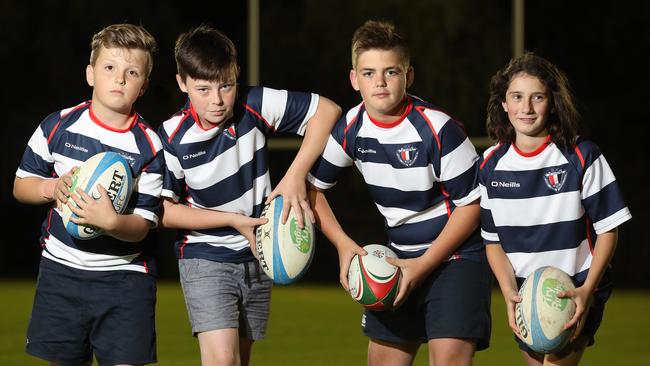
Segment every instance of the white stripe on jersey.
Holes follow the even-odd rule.
[[[579,196],[581,192],[573,191],[546,196],[523,199],[490,199],[491,211],[495,226],[531,226],[556,223],[576,220],[583,216],[584,210]]]
[[[382,128],[375,125],[370,119],[368,114],[364,112],[363,117],[364,119],[363,124],[357,135],[359,137],[376,139],[381,144],[408,144],[420,142],[422,141],[421,136],[407,117],[397,125],[390,128]]]
[[[391,241],[389,245],[401,251],[408,252],[416,252],[424,249],[428,249],[431,245],[431,243],[420,244],[408,245],[399,245],[395,243],[392,242]]]
[[[173,190],[163,189],[161,192],[161,197],[165,198],[164,197],[172,199],[175,203],[178,203],[180,198],[180,197],[173,192]]]
[[[386,219],[388,226],[393,227],[399,226],[405,224],[415,223],[431,219],[433,218],[447,215],[447,210],[445,201],[441,201],[436,205],[420,212],[394,207],[384,207],[378,204],[376,204],[380,212]]]
[[[326,146],[322,155],[325,160],[334,165],[340,167],[347,167],[352,165],[352,160],[346,153],[343,149],[341,145],[330,135],[328,142]]]
[[[583,185],[582,198],[585,199],[599,192],[604,187],[616,180],[614,175],[609,165],[603,155],[600,155],[585,171],[583,178]]]
[[[173,173],[175,179],[182,179],[184,176],[184,172],[181,166],[180,162],[176,156],[170,153],[166,150],[163,151],[166,166],[169,171]]]
[[[181,140],[178,144],[188,144],[207,141],[211,140],[215,136],[223,132],[223,128],[212,128],[208,130],[203,130],[197,123],[193,123],[187,130],[183,135]],[[166,123],[165,124],[166,127],[174,127],[174,128],[178,126],[178,118],[174,118]],[[169,137],[173,131],[167,131]],[[170,121],[174,121],[173,123]]]
[[[301,136],[304,136],[306,129],[308,121],[316,112],[319,102],[319,98],[321,97],[317,94],[313,94],[312,92],[311,97],[311,99],[309,107],[304,119],[301,123],[300,127],[297,129],[296,133]]]
[[[511,263],[515,264],[515,277],[525,278],[536,269],[545,266],[554,266],[561,269],[571,276],[581,272],[589,268],[593,257],[587,240],[585,238],[577,248],[531,253],[524,253],[520,252],[506,253]]]
[[[279,124],[283,117],[288,98],[288,90],[280,90],[263,87],[262,90],[262,102],[261,115],[267,122],[271,124],[274,129],[277,129]]]
[[[32,151],[42,158],[45,162],[51,163],[55,161],[48,148],[47,137],[44,133],[41,126],[39,125],[30,138],[28,145]]]
[[[474,147],[470,140],[467,137],[456,149],[441,157],[441,173],[440,180],[444,182],[452,179],[460,175],[473,167],[475,162],[479,159]]]
[[[486,240],[493,242],[500,242],[500,239],[497,233],[494,233],[486,231],[483,229],[481,229],[481,236]]]
[[[430,121],[433,128],[436,134],[438,134],[446,123],[450,120],[450,116],[443,112],[435,110],[429,109],[424,109],[424,114],[429,121]]]
[[[121,150],[136,154],[140,153],[134,134],[129,131],[127,132],[118,132],[110,130],[96,124],[90,117],[89,110],[84,111],[77,121],[66,128],[66,130],[75,133],[94,139],[98,139],[98,136],[101,136],[101,142],[106,145],[117,148]]]
[[[208,209],[226,212],[232,212],[248,216],[252,215],[254,206],[263,201],[264,197],[270,192],[268,187],[271,187],[269,171],[264,174],[253,181],[253,187],[242,195],[227,203],[213,207],[205,207],[195,202],[192,197],[188,197],[188,203],[198,208]]]
[[[394,169],[391,165],[371,162],[362,162],[356,159],[355,163],[362,174],[367,184],[375,185],[382,187],[398,189],[402,191],[425,191],[432,188],[435,179],[432,166],[430,165],[423,167],[412,167],[401,169]]]
[[[204,243],[214,247],[224,247],[233,250],[238,251],[244,249],[249,246],[249,242],[241,235],[231,235],[219,236],[209,235],[195,231],[191,231],[189,235],[186,235],[186,244],[197,243]]]
[[[157,197],[162,188],[162,175],[145,171],[144,170],[136,181],[135,190],[148,195]]]
[[[558,148],[546,148],[536,156],[528,158],[520,155],[510,146],[508,150],[498,162],[494,170],[497,171],[527,171],[540,169],[548,167],[553,167],[568,164],[567,160]]]
[[[632,218],[629,208],[625,207],[617,212],[602,220],[597,222],[593,222],[593,227],[596,233],[599,235],[619,226],[624,222]]]
[[[255,152],[263,148],[266,142],[265,137],[259,129],[255,128],[244,135],[240,137],[236,145],[215,157],[215,159],[207,163],[193,168],[185,169],[185,181],[192,189],[197,190],[208,188],[237,173],[240,167],[253,160]],[[220,174],[213,174],[218,170]]]
[[[336,186],[336,182],[332,183],[326,183],[316,178],[310,173],[307,176],[307,181],[311,184],[317,188],[322,190],[326,190],[332,188],[335,184]]]
[[[118,256],[86,252],[67,246],[52,235],[44,238],[46,246],[45,250],[42,252],[44,257],[55,261],[65,265],[80,269],[101,271],[112,270],[123,270],[127,269],[142,272],[146,272],[143,266],[130,264],[132,260],[138,257],[139,253],[123,256]]]
[[[74,167],[80,166],[85,162],[75,159],[73,159],[64,155],[59,154],[54,152],[53,156],[55,160],[54,167],[55,172],[60,176],[70,171]]]
[[[158,216],[154,213],[150,211],[138,208],[135,208],[132,213],[136,215],[138,215],[151,222],[150,225],[151,228],[154,228],[158,226]]]
[[[467,195],[466,196],[456,200],[452,200],[453,204],[459,207],[468,205],[470,204],[481,197],[480,188],[476,187]]]

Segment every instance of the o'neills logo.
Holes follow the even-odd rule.
[[[183,160],[187,160],[195,158],[206,154],[206,151],[200,151],[198,152],[193,154],[189,154],[185,155],[182,156]]]
[[[509,182],[495,181],[491,181],[490,184],[492,187],[499,188],[517,188],[521,187],[521,184],[517,182]]]
[[[74,144],[67,142],[64,143],[65,147],[70,148],[87,153],[88,153],[89,150],[83,147],[74,145]]]

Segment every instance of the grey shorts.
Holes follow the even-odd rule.
[[[230,328],[239,328],[240,336],[253,340],[263,339],[266,331],[270,308],[272,281],[261,269],[257,261],[241,263],[224,263],[201,259],[180,259],[179,264],[179,273],[189,317],[191,323],[194,336],[202,332]]]

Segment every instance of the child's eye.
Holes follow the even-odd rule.
[[[397,70],[388,70],[387,72],[386,70],[386,75],[389,76],[394,76],[399,75],[399,71]]]
[[[231,84],[226,84],[221,86],[222,90],[228,91],[232,89],[233,85]]]
[[[111,65],[105,65],[104,68],[105,70],[110,71],[114,69],[115,68]]]
[[[369,72],[364,72],[363,71],[362,76],[367,78],[369,77],[372,77],[373,73],[368,71]]]
[[[130,70],[129,73],[130,76],[137,77],[140,75],[138,71],[134,70]]]

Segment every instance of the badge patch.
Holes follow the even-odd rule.
[[[410,145],[401,148],[396,151],[397,156],[399,161],[405,166],[409,167],[413,165],[417,158],[419,153],[418,149]]]
[[[226,129],[223,130],[223,134],[228,138],[232,140],[236,140],[236,132],[234,126],[235,125],[232,125]]]
[[[544,175],[545,182],[548,187],[549,188],[557,193],[561,189],[566,179],[566,170],[562,169],[556,169],[558,170],[553,170],[546,173]]]

